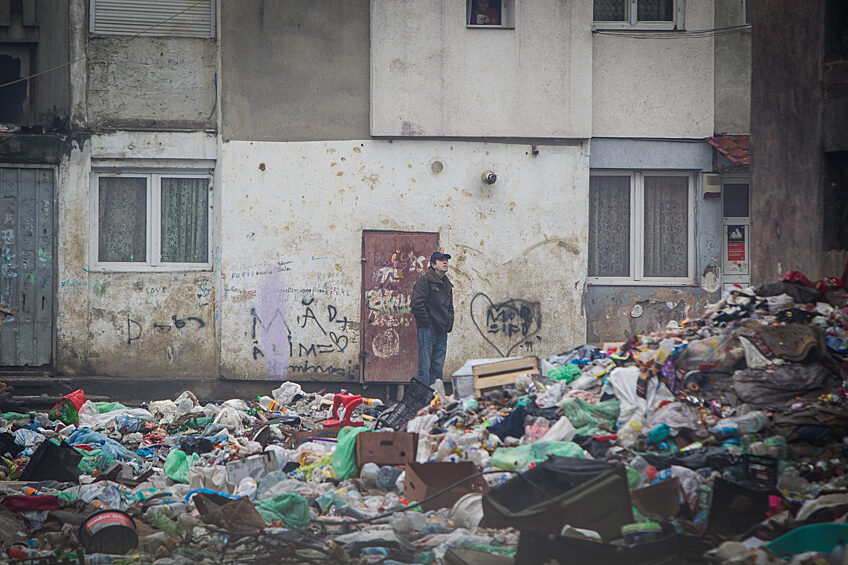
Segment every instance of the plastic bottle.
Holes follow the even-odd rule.
[[[169,518],[163,513],[154,515],[150,522],[159,529],[173,535],[181,535],[181,530],[178,524]]]
[[[543,417],[537,417],[531,425],[525,426],[525,438],[524,436],[525,443],[538,441],[548,430],[550,426],[549,421]]]
[[[671,468],[667,468],[657,472],[656,477],[652,482],[657,483],[673,478],[674,476],[673,470]]]
[[[451,431],[447,433],[440,443],[437,449],[437,457],[439,461],[443,461],[456,449],[458,444],[456,432]]]
[[[632,419],[627,421],[625,425],[620,428],[619,427],[617,443],[625,447],[629,447],[636,443],[639,432],[643,426],[641,422]]]
[[[657,365],[663,365],[673,351],[675,346],[673,339],[668,338],[661,341],[655,355],[655,361]]]
[[[839,541],[829,553],[828,556],[828,565],[843,565],[845,559],[846,553],[846,547],[844,541],[840,539]]]
[[[96,553],[85,556],[84,565],[106,565],[127,560],[127,556],[123,555],[116,555],[101,553]]]
[[[738,424],[739,432],[743,434],[755,433],[761,431],[768,424],[768,418],[766,413],[762,411],[752,411],[745,415],[736,417],[735,420]]]
[[[381,406],[384,404],[383,403],[380,399],[376,398],[364,398],[363,396],[362,400],[362,404],[371,407]]]
[[[269,412],[279,411],[282,407],[278,402],[270,397],[266,396],[256,397],[260,407]]]

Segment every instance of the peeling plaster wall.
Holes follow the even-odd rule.
[[[498,350],[545,356],[584,342],[585,325],[582,301],[586,264],[588,181],[588,154],[582,145],[538,145],[539,155],[533,158],[530,145],[446,141],[361,141],[300,143],[230,142],[223,144],[220,168],[222,191],[221,292],[222,375],[233,378],[355,380],[358,376],[362,230],[439,231],[441,247],[453,255],[450,276],[455,285],[456,323],[448,341],[447,375],[457,369],[467,358],[498,357]],[[516,298],[540,303],[542,317],[539,329],[492,344],[471,310],[471,299],[482,292],[495,304]],[[499,180],[491,187],[481,182],[482,171],[495,170]],[[317,326],[337,328],[334,341]],[[432,172],[435,160],[442,164],[441,173]]]
[[[57,352],[56,370],[67,375],[98,374],[120,377],[215,377],[218,373],[216,360],[214,276],[212,272],[137,272],[123,273],[91,271],[92,259],[89,255],[90,183],[92,167],[105,163],[124,163],[129,166],[179,166],[189,160],[215,165],[216,137],[199,134],[164,133],[150,134],[124,132],[112,135],[95,136],[75,148],[60,162],[58,196]]]
[[[634,335],[648,333],[663,327],[671,321],[681,322],[688,317],[696,317],[712,302],[717,298],[716,293],[709,293],[699,287],[605,287],[591,286],[587,295],[588,326],[587,343],[617,342],[626,340]]]
[[[89,127],[96,129],[106,127],[143,127],[200,129],[215,128],[216,122],[216,41],[211,39],[90,36],[87,47],[88,59],[88,108]]]
[[[466,26],[466,2],[435,0],[371,0],[371,134],[375,136],[543,137],[589,138],[591,130],[592,1],[539,0],[515,2],[515,29],[483,29]]]
[[[661,36],[645,34],[641,38],[595,34],[593,38],[592,77],[592,136],[597,137],[702,138],[713,135],[714,113],[714,41],[712,37],[700,38],[674,37],[665,32]],[[711,0],[686,1],[686,30],[709,29],[713,27],[715,3]]]

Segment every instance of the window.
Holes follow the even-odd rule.
[[[693,176],[686,172],[638,172],[594,171],[590,175],[588,281],[603,284],[694,284],[694,205]]]
[[[632,28],[664,30],[683,29],[683,16],[684,0],[594,0],[593,7],[593,18],[596,28],[607,29],[628,29]]]
[[[515,0],[466,0],[467,7],[466,14],[466,25],[470,28],[514,28]]]
[[[27,125],[29,116],[29,88],[30,81],[25,80],[10,85],[0,89],[0,122],[9,127],[16,125]],[[10,83],[30,74],[30,47],[21,45],[1,45],[0,50],[0,84]]]
[[[215,36],[214,0],[90,0],[90,30],[93,34],[116,35],[132,35],[170,37],[190,37],[207,38]]]
[[[210,270],[210,232],[209,228],[211,176],[207,174],[171,173],[119,173],[101,172],[94,175],[92,194],[92,255],[95,270],[135,271],[142,270]]]

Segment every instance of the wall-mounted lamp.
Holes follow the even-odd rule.
[[[495,184],[497,180],[497,175],[493,171],[489,170],[482,173],[482,179],[486,184],[491,185]]]

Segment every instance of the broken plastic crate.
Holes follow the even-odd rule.
[[[633,521],[630,495],[625,466],[599,461],[553,456],[549,459],[487,492],[483,497],[484,526],[496,528],[513,527],[517,529],[559,534],[565,524],[598,532],[605,541],[619,538],[622,526]]]
[[[413,378],[406,387],[402,401],[381,414],[376,423],[376,427],[389,427],[397,431],[401,431],[405,429],[407,423],[416,416],[417,412],[422,408],[428,405],[434,396],[434,392],[432,388],[418,380]]]

